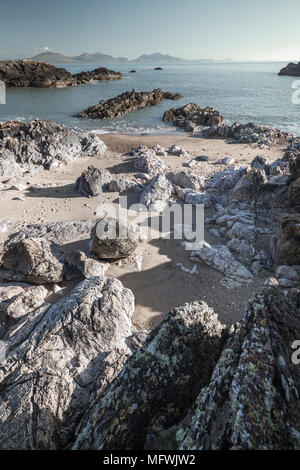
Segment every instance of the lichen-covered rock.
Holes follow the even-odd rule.
[[[142,240],[143,238],[143,234],[139,226],[133,222],[129,222],[116,219],[112,217],[105,217],[100,220],[97,223],[93,228],[91,232],[90,243],[90,251],[100,259],[112,259],[125,258],[132,254]]]
[[[168,201],[173,191],[173,186],[168,180],[165,175],[158,174],[145,189],[142,193],[140,199],[140,204],[143,204],[147,210],[155,212],[161,212],[167,207]]]
[[[203,302],[196,302],[173,310],[159,326],[152,331],[141,348],[129,358],[122,371],[105,393],[93,406],[82,422],[75,445],[75,449],[130,450],[143,449],[147,431],[158,418],[162,427],[168,427],[181,420],[202,387],[208,383],[215,364],[220,354],[224,337],[224,326],[220,324],[216,314]]]
[[[73,444],[76,427],[88,405],[94,382],[101,378],[103,390],[119,371],[131,350],[128,344],[133,332],[130,318],[134,309],[134,298],[132,292],[124,288],[119,280],[97,277],[82,282],[69,295],[52,306],[36,310],[17,322],[7,333],[3,339],[6,347],[6,360],[0,366],[0,424],[1,428],[0,449],[63,449]]]
[[[25,281],[40,284],[56,282],[62,281],[65,273],[65,254],[62,248],[54,242],[50,242],[41,238],[28,238],[8,245],[4,247],[0,254],[0,276],[7,280],[18,281]]]
[[[5,176],[18,175],[36,165],[41,166],[46,169],[50,169],[59,167],[59,165],[68,163],[76,158],[91,156],[102,155],[106,150],[105,144],[96,136],[92,134],[79,133],[65,126],[49,120],[40,120],[38,119],[30,122],[12,121],[4,122],[0,122],[0,176]]]
[[[293,363],[293,343],[300,340],[300,316],[298,305],[299,291],[292,292],[288,297],[277,288],[271,287],[261,295],[257,295],[250,303],[241,323],[228,341],[217,364],[208,387],[203,388],[196,401],[192,420],[183,436],[180,449],[191,450],[300,450],[300,404],[299,400],[300,366]]]
[[[90,107],[82,111],[78,115],[79,118],[95,118],[99,119],[112,118],[150,106],[158,104],[165,99],[169,99],[176,100],[180,98],[181,94],[171,94],[160,89],[156,89],[152,91],[142,92],[128,91],[106,101],[102,100],[99,104]]]
[[[87,197],[91,197],[100,195],[103,191],[108,189],[108,186],[112,178],[110,172],[106,170],[101,170],[93,166],[89,166],[88,169],[83,172],[79,178],[77,178],[75,185],[76,191],[83,195]]]
[[[73,251],[67,254],[66,258],[68,265],[68,269],[73,269],[77,270],[79,274],[83,276],[87,279],[94,277],[103,276],[109,267],[109,263],[103,263],[96,259],[88,256],[83,252],[81,251]]]

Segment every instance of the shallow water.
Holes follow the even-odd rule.
[[[202,106],[214,106],[229,120],[245,122],[253,121],[293,132],[296,135],[300,135],[300,105],[292,104],[292,84],[295,78],[277,76],[278,71],[286,64],[281,63],[233,64],[185,65],[165,65],[162,71],[154,71],[152,65],[122,64],[113,68],[125,74],[122,80],[107,82],[95,82],[75,87],[43,89],[29,88],[7,89],[7,105],[0,105],[0,120],[18,119],[29,120],[37,118],[50,119],[74,128],[86,130],[90,132],[155,133],[177,132],[173,126],[162,122],[163,112],[169,108],[181,106],[189,102],[196,102]],[[175,102],[167,100],[158,105],[134,112],[119,118],[108,120],[100,120],[80,119],[75,117],[76,113],[89,106],[94,105],[103,99],[107,99],[134,88],[137,92],[159,88],[173,92],[180,92],[184,97]],[[100,65],[85,65],[69,64],[64,67],[73,73],[83,70],[91,70]],[[138,72],[132,74],[128,72],[133,68]]]

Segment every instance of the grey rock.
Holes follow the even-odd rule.
[[[200,191],[203,187],[205,179],[203,176],[199,176],[194,173],[186,171],[182,171],[178,173],[177,173],[171,178],[171,182],[174,184],[183,188],[187,188],[191,189],[195,191]]]
[[[167,207],[168,201],[172,193],[173,189],[172,184],[168,180],[165,175],[158,174],[145,189],[142,193],[140,199],[140,204],[143,204],[147,210],[155,212],[161,212]]]
[[[108,189],[108,185],[112,179],[110,172],[106,170],[101,170],[96,168],[92,166],[89,166],[88,169],[83,172],[80,177],[76,180],[75,187],[78,192],[83,195],[87,197],[97,196],[101,194],[104,190]]]
[[[73,251],[68,253],[66,258],[67,262],[70,267],[74,267],[87,279],[94,277],[99,277],[97,276],[103,277],[105,273],[109,267],[109,263],[103,263],[96,259],[87,256],[84,252],[80,251]]]

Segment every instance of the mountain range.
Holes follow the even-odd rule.
[[[30,58],[30,59],[44,62],[52,64],[85,63],[109,65],[126,63],[145,64],[188,64],[219,62],[232,62],[231,58],[222,61],[218,61],[211,59],[189,60],[171,56],[172,55],[158,53],[148,54],[144,54],[137,58],[132,60],[130,60],[125,57],[120,57],[116,58],[110,55],[104,54],[100,52],[94,53],[89,53],[85,52],[77,56],[69,56],[58,53],[50,52],[44,52]]]

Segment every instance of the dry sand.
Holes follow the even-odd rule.
[[[116,173],[136,173],[133,166],[134,158],[124,154],[141,143],[150,146],[158,144],[167,147],[173,144],[180,145],[194,156],[207,155],[211,161],[197,164],[192,171],[198,174],[207,176],[226,167],[213,164],[221,158],[229,156],[234,158],[238,166],[250,161],[257,155],[264,155],[270,162],[282,157],[285,146],[280,144],[263,150],[247,145],[232,144],[220,139],[204,139],[191,135],[174,133],[169,135],[149,135],[145,136],[106,134],[100,136],[109,149],[103,157],[76,160],[67,166],[51,171],[41,171],[34,176],[26,175],[19,180],[12,180],[12,184],[25,185],[26,189],[17,190],[11,189],[0,192],[1,203],[0,218],[10,220],[14,225],[9,233],[0,233],[0,242],[4,241],[8,235],[31,223],[87,219],[97,219],[96,212],[101,203],[117,201],[119,193],[106,193],[94,198],[83,198],[75,192],[74,185],[76,178],[90,165]],[[189,260],[189,252],[184,250],[179,240],[159,240],[147,241],[141,249],[143,256],[142,270],[138,272],[129,262],[121,263],[112,263],[106,275],[119,278],[125,286],[132,290],[136,299],[136,307],[133,319],[136,326],[150,328],[159,323],[165,314],[173,308],[195,300],[205,300],[219,315],[220,320],[230,325],[240,319],[246,302],[253,293],[261,288],[262,280],[258,278],[250,287],[228,290],[219,285],[221,274],[203,265],[198,264],[198,274],[185,273],[177,264],[181,263],[191,269],[195,264]],[[167,156],[162,158],[166,161],[167,171],[180,171],[189,158]],[[72,244],[72,248],[86,249],[89,241],[84,239]],[[50,185],[35,192],[30,188],[37,184]],[[206,240],[215,245],[219,241],[207,233]],[[138,195],[129,195],[132,202],[138,202]]]

